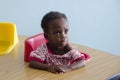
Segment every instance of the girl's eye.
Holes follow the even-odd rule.
[[[54,34],[59,35],[60,35],[60,32],[58,31]]]
[[[65,34],[69,33],[68,32],[68,30],[65,30]]]

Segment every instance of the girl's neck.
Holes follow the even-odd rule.
[[[60,49],[56,46],[50,43],[48,43],[48,46],[53,53],[54,54],[58,55],[62,55],[66,53],[66,49],[65,51],[64,47],[61,49]]]

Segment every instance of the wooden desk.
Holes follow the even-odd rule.
[[[68,72],[69,73],[59,74],[55,74],[45,71],[40,70],[32,69],[28,67],[28,63],[25,63],[24,60],[24,40],[27,38],[23,36],[20,36],[19,39],[20,41],[10,53],[6,55],[0,56],[0,80],[104,80],[112,75],[120,72],[120,57],[116,56],[100,51],[87,47],[74,44],[75,47],[82,51],[90,54],[92,58],[90,62],[88,62],[86,66],[82,68]]]

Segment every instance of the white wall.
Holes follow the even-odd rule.
[[[120,55],[120,0],[0,0],[0,21],[8,21],[16,23],[17,25],[18,34],[21,35],[27,35],[29,36],[42,32],[41,28],[40,27],[40,22],[44,14],[45,14],[50,11],[58,11],[62,12],[66,14],[69,20],[70,26],[70,38],[73,43],[76,43],[87,46],[104,51],[117,55]]]

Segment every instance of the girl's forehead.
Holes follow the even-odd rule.
[[[62,18],[58,19],[56,19],[51,21],[48,26],[50,27],[48,28],[59,28],[57,29],[64,28],[68,28],[68,21],[66,19]]]

